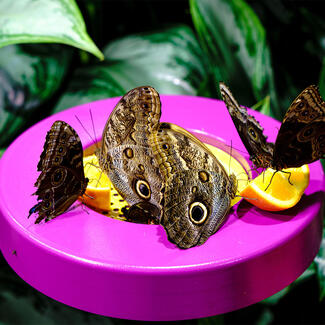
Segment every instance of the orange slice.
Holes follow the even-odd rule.
[[[119,219],[126,220],[122,213],[121,209],[127,205],[127,203],[118,193],[105,173],[101,172],[97,158],[94,154],[90,156],[84,157],[83,161],[85,177],[89,178],[89,182],[85,194],[79,199],[88,206],[105,214],[108,214],[113,217]]]
[[[303,165],[302,167],[285,169],[274,174],[275,170],[269,168],[262,173],[248,184],[244,189],[240,191],[240,195],[242,196],[252,204],[264,210],[271,211],[281,211],[292,207],[298,203],[309,183],[309,169],[308,165]],[[272,176],[273,176],[272,182],[270,183]],[[288,182],[289,175],[290,177]]]

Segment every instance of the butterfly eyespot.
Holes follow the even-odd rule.
[[[54,162],[56,165],[60,165],[62,161],[62,156],[57,156],[54,158]]]
[[[141,198],[146,199],[150,199],[151,193],[150,187],[148,183],[144,180],[137,180],[135,186],[136,192]]]
[[[162,145],[162,149],[167,150],[169,149],[169,145],[165,143],[165,144]]]
[[[51,193],[47,192],[44,197],[45,200],[48,200],[50,198],[50,194]]]
[[[49,200],[43,201],[45,203],[43,204],[45,209],[49,209],[51,206],[51,202]]]
[[[309,137],[313,132],[313,128],[310,128],[306,130],[303,135],[305,137]]]
[[[125,156],[130,159],[133,158],[134,154],[132,149],[130,148],[126,148],[124,151]]]
[[[257,136],[255,131],[251,126],[248,130],[249,134],[253,137],[254,140],[257,140]]]
[[[300,109],[304,107],[304,102],[301,101],[297,106],[297,108],[298,108]]]
[[[309,112],[307,111],[303,111],[302,110],[301,115],[305,117],[309,115]]]
[[[59,147],[58,149],[59,153],[62,153],[64,149],[62,148],[64,147]]]
[[[208,181],[209,181],[209,175],[208,173],[204,171],[200,171],[198,174],[199,178],[202,183],[204,183]]]
[[[207,218],[208,214],[208,210],[206,206],[203,203],[199,202],[194,202],[190,205],[189,214],[190,220],[195,224],[199,225],[203,223]]]
[[[65,170],[61,168],[59,169],[57,169],[51,177],[51,183],[55,186],[56,186],[63,182],[65,178],[66,174],[66,170]]]
[[[149,105],[147,103],[143,103],[142,106],[142,108],[147,109],[149,108]]]

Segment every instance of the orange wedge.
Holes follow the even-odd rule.
[[[97,158],[94,154],[90,156],[84,157],[83,161],[85,177],[89,179],[88,185],[84,195],[80,199],[86,205],[105,214],[108,214],[113,217],[119,219],[125,220],[122,213],[121,209],[127,205],[127,203],[118,193],[105,173],[101,172]]]
[[[269,168],[262,173],[248,184],[245,188],[240,191],[240,195],[242,196],[252,204],[264,210],[271,211],[281,211],[292,207],[298,203],[309,183],[309,170],[308,165],[303,165],[302,167],[285,169],[276,173],[273,169]],[[273,177],[271,182],[272,175]],[[288,179],[290,175],[290,179]]]

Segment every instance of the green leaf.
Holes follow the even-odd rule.
[[[325,98],[325,58],[323,58],[322,65],[320,73],[319,82],[319,87],[320,93],[323,98]]]
[[[209,317],[205,318],[202,318],[197,320],[197,325],[221,325],[225,324],[223,315],[218,315],[216,316]]]
[[[41,45],[31,44],[25,45],[13,45],[1,48],[0,49],[0,146],[5,146],[27,125],[35,121],[35,117],[32,119],[32,114],[37,112],[39,118],[39,114],[46,114],[46,107],[39,106],[48,101],[57,90],[61,84],[71,60],[72,49],[54,44]]]
[[[73,0],[21,0],[17,1],[7,0],[0,0],[0,47],[12,44],[23,43],[60,43],[70,45],[89,52],[93,54],[102,60],[103,55],[91,39],[87,33],[83,18],[75,1]]]
[[[111,43],[104,49],[105,61],[91,66],[81,68],[76,71],[66,91],[53,112],[60,111],[69,107],[99,99],[123,95],[130,89],[143,85],[149,85],[155,87],[159,93],[201,95],[211,95],[215,90],[215,84],[211,83],[207,71],[207,64],[202,51],[191,29],[186,26],[177,26],[158,32],[135,35],[126,37]]]
[[[266,97],[257,103],[255,105],[251,106],[251,108],[260,112],[263,114],[268,115],[270,115],[270,96],[266,96]]]
[[[259,325],[269,325],[274,323],[274,315],[271,309],[266,307],[261,311],[261,313],[258,317],[256,321],[256,324]]]
[[[259,19],[252,9],[242,0],[190,0],[190,8],[193,22],[198,33],[203,47],[209,58],[217,80],[223,80],[229,83],[234,93],[241,93],[246,100],[249,100],[247,93],[249,93],[248,85],[251,85],[255,101],[259,101],[269,95],[271,99],[272,107],[277,107],[277,99],[275,89],[269,48],[266,41],[266,33]],[[277,112],[271,108],[272,115],[276,116]]]
[[[7,148],[0,148],[0,158],[1,158],[6,149]]]
[[[192,30],[186,26],[177,26],[157,32],[129,36],[113,42],[108,45],[103,51],[106,59],[110,62],[115,62],[111,69],[113,78],[126,89],[143,84],[149,84],[157,88],[160,92],[172,94],[198,94],[203,85],[205,89],[209,77],[207,71],[207,62],[198,42]],[[215,89],[214,83],[212,88]]]
[[[52,113],[56,113],[71,107],[110,97],[122,96],[127,91],[121,87],[111,75],[110,70],[111,64],[104,62],[96,65],[87,66],[77,69],[73,75],[71,80],[66,90],[59,100]]]

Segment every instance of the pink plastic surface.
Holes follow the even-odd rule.
[[[235,206],[222,228],[202,246],[184,250],[179,249],[168,241],[164,229],[158,225],[133,224],[112,219],[86,208],[79,207],[45,224],[35,225],[33,217],[27,219],[28,211],[36,203],[36,197],[31,195],[35,190],[33,185],[38,175],[36,168],[46,135],[53,122],[58,119],[66,121],[76,129],[84,146],[90,145],[91,141],[77,121],[76,114],[91,134],[92,130],[89,112],[91,107],[97,134],[100,138],[105,122],[118,100],[113,98],[79,106],[46,119],[29,129],[10,146],[0,161],[0,247],[5,258],[13,269],[28,283],[43,293],[65,304],[91,312],[114,317],[141,320],[177,320],[204,317],[227,312],[255,303],[279,291],[298,277],[310,264],[319,248],[322,232],[321,214],[324,188],[324,175],[319,161],[310,165],[310,183],[302,199],[296,207],[279,213],[263,212],[244,201]],[[190,130],[221,140],[239,150],[245,150],[222,101],[186,96],[162,96],[162,121],[172,122]],[[274,141],[280,122],[253,112],[263,126],[270,141]]]

